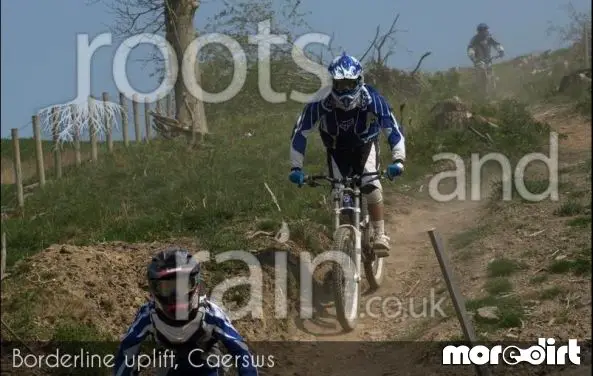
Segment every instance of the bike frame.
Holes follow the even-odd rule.
[[[356,184],[352,187],[347,184],[338,183],[333,186],[334,216],[334,234],[340,228],[348,228],[354,234],[355,266],[355,273],[354,277],[357,283],[361,281],[361,272],[360,267],[362,260],[362,242],[360,217],[361,215],[361,197],[360,190]],[[352,223],[348,223],[344,224],[340,223],[340,214],[351,214],[353,219]],[[352,207],[346,206],[345,197],[349,197],[353,198],[354,202]]]
[[[474,68],[476,69],[476,73],[480,75],[476,77],[480,82],[480,86],[481,84],[480,90],[484,90],[488,94],[492,88],[494,76],[492,68],[493,61],[499,58],[498,56],[495,56],[479,61],[483,63],[483,66],[476,64]],[[480,81],[485,80],[482,82]]]
[[[317,175],[306,177],[307,184],[314,186],[317,185],[316,180],[324,179],[332,184],[332,192],[334,223],[333,229],[334,234],[341,228],[347,228],[354,234],[355,268],[355,280],[360,283],[361,277],[362,251],[362,231],[370,224],[369,215],[363,201],[360,189],[360,184],[363,177],[372,176],[382,177],[385,172],[375,172],[339,179],[330,178],[324,175]],[[342,214],[349,214],[352,219],[352,223],[341,223],[340,218]],[[350,197],[354,201],[352,205],[348,205],[345,201],[345,197]]]
[[[337,274],[332,274],[332,281],[336,305],[336,315],[340,325],[349,332],[355,328],[360,301],[360,286],[363,270],[371,288],[376,289],[380,285],[383,265],[382,259],[378,259],[371,248],[371,229],[365,201],[362,196],[360,188],[363,176],[372,176],[383,177],[384,172],[376,172],[368,173],[342,179],[335,179],[325,176],[314,176],[305,178],[308,185],[315,185],[315,179],[322,179],[330,182],[333,202],[334,228],[333,239],[336,246],[336,251],[344,253],[348,258],[345,262],[354,262],[354,265],[350,268],[353,275],[344,275],[342,268],[335,264],[333,271]],[[341,223],[342,214],[347,214],[351,223]],[[346,245],[346,241],[355,243]]]

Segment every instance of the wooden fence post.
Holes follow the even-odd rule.
[[[52,131],[54,146],[54,167],[55,171],[56,179],[60,179],[62,176],[61,146],[58,138],[59,134],[59,107],[53,107],[51,115],[52,125]]]
[[[20,153],[20,148],[19,137],[17,128],[13,128],[11,131],[13,146],[14,163],[15,179],[15,183],[17,196],[17,200],[21,215],[23,213],[24,205],[24,198],[22,176],[21,158]]]
[[[94,120],[94,115],[93,106],[90,104],[96,99],[91,95],[89,98],[89,132],[91,147],[91,159],[94,163],[98,160],[97,139],[97,127]]]
[[[128,127],[128,107],[126,98],[124,94],[123,93],[119,93],[119,98],[120,104],[122,108],[121,112],[122,134],[124,144],[125,148],[129,146]]]
[[[76,120],[77,106],[73,104],[71,104],[71,111],[72,121],[75,128],[74,137],[74,141],[75,157],[76,165],[77,167],[81,166],[82,161],[81,157],[80,146],[80,134],[81,128],[80,124],[74,124]]]
[[[134,93],[132,100],[133,112],[135,131],[136,142],[138,143],[141,142],[141,130],[140,125],[139,110],[138,105],[139,107],[139,102],[138,95]]]
[[[111,120],[106,110],[105,114],[105,118],[104,118],[106,130],[106,143],[107,141],[108,152],[113,152],[113,143],[112,134],[113,124],[113,120],[112,118]],[[103,104],[104,104],[106,108],[109,101],[109,95],[106,91],[102,93]]]
[[[147,96],[145,99],[144,108],[145,124],[146,144],[150,143],[151,133],[151,127],[150,108],[150,104],[149,99]]]
[[[39,184],[42,188],[46,185],[45,175],[44,160],[42,143],[41,136],[40,121],[38,115],[32,115],[32,122],[34,133],[35,144],[36,150],[36,161],[37,175],[39,180]]]
[[[465,338],[470,344],[475,344],[477,340],[474,327],[470,318],[467,314],[465,306],[465,301],[455,280],[453,273],[453,269],[446,254],[440,237],[435,229],[430,229],[428,233],[446,284],[450,296]],[[485,365],[476,365],[475,368],[477,376],[491,376],[490,369]]]

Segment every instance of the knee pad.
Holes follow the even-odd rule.
[[[368,204],[372,205],[381,203],[383,198],[382,195],[382,190],[374,186],[370,186],[370,188],[362,190],[361,190],[366,200],[367,204]]]

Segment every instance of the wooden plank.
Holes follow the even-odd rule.
[[[477,343],[477,339],[473,325],[465,308],[465,300],[454,278],[454,273],[444,249],[440,236],[436,231],[436,229],[430,229],[428,233],[442,272],[444,278],[465,338],[471,344]],[[479,376],[491,376],[490,370],[485,366],[476,365],[476,374]]]

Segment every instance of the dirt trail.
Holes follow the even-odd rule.
[[[343,331],[336,319],[333,307],[333,297],[330,290],[315,291],[314,296],[319,308],[312,319],[297,323],[297,330],[290,336],[297,341],[391,341],[414,340],[422,329],[426,329],[428,325],[437,325],[444,316],[452,314],[439,312],[449,304],[449,299],[438,263],[427,232],[434,227],[443,239],[446,248],[447,239],[474,226],[475,222],[480,216],[480,208],[483,201],[473,201],[469,199],[470,187],[466,186],[468,200],[454,200],[447,202],[439,202],[432,198],[427,187],[431,177],[427,177],[425,181],[418,184],[411,195],[389,194],[386,199],[386,225],[392,240],[392,250],[384,265],[384,278],[381,286],[378,290],[367,295],[366,280],[362,286],[362,298],[357,326],[354,331],[347,333]],[[481,187],[482,197],[486,198],[492,179],[484,170]],[[439,192],[443,194],[452,192],[455,187],[449,179],[443,181],[439,186]]]
[[[320,291],[316,297],[323,302],[329,302],[324,306],[329,307],[326,312],[319,312],[317,316],[299,325],[301,330],[294,334],[294,340],[365,341],[398,340],[410,337],[411,333],[423,319],[410,316],[414,313],[420,314],[421,310],[417,306],[422,304],[422,299],[438,301],[438,297],[431,298],[431,293],[440,280],[440,271],[436,257],[430,243],[427,231],[434,227],[440,234],[445,239],[471,225],[478,213],[479,202],[467,201],[454,201],[447,203],[439,203],[425,198],[408,208],[409,214],[398,213],[393,210],[387,214],[388,228],[392,238],[392,253],[386,260],[384,267],[385,273],[383,283],[378,291],[365,296],[366,288],[363,283],[363,295],[359,320],[356,329],[349,333],[344,333],[336,320],[331,307],[332,296],[329,291]],[[387,302],[382,310],[381,302]],[[410,313],[410,303],[414,312]]]
[[[440,353],[427,351],[427,342],[415,342],[404,345],[402,341],[428,341],[435,336],[435,332],[462,333],[455,317],[444,326],[439,311],[431,311],[431,303],[442,308],[450,306],[450,298],[442,280],[441,272],[427,233],[429,229],[436,228],[444,241],[447,253],[451,254],[454,250],[447,247],[447,240],[454,235],[475,227],[478,219],[484,215],[482,208],[493,180],[499,177],[498,173],[492,174],[485,170],[481,189],[483,201],[454,201],[439,203],[429,196],[426,188],[428,181],[424,182],[424,190],[409,197],[391,196],[388,205],[387,222],[392,240],[392,254],[386,259],[384,280],[379,290],[366,296],[364,282],[362,300],[357,328],[349,333],[344,333],[338,323],[333,312],[331,291],[326,290],[316,291],[314,298],[320,305],[313,319],[299,322],[289,337],[296,341],[305,341],[293,347],[294,368],[284,367],[280,374],[309,375],[325,374],[330,375],[350,374],[401,375],[450,374],[440,365]],[[573,163],[582,158],[584,152],[590,153],[590,123],[580,118],[566,119],[566,112],[558,118],[550,113],[548,107],[534,110],[536,118],[550,122],[554,129],[569,136],[560,140],[560,161],[564,163]],[[450,375],[471,375],[476,373],[473,368],[455,368]],[[512,374],[531,374],[532,370],[521,370],[516,368]],[[465,275],[460,278],[468,282],[474,277]],[[444,310],[449,319],[455,314],[449,310]],[[574,374],[584,374],[591,371],[587,368]],[[391,301],[382,310],[381,302]],[[423,301],[428,302],[427,308],[422,307]],[[558,369],[559,373],[572,371]],[[441,193],[449,189],[442,187]]]
[[[387,207],[386,221],[392,240],[392,252],[384,264],[385,277],[378,291],[365,295],[366,286],[363,282],[361,309],[357,329],[345,334],[337,322],[332,306],[333,297],[330,290],[315,291],[315,299],[320,308],[313,319],[300,322],[292,336],[293,340],[335,341],[364,341],[411,340],[421,337],[419,332],[433,324],[439,325],[440,312],[430,316],[430,303],[434,302],[435,307],[441,296],[447,300],[441,306],[448,304],[450,300],[442,279],[442,275],[427,233],[430,228],[436,228],[444,241],[446,249],[447,238],[476,226],[476,221],[481,215],[481,209],[493,181],[499,177],[499,172],[493,174],[487,170],[483,172],[481,188],[482,201],[469,201],[470,187],[466,188],[468,199],[463,201],[439,202],[429,197],[426,180],[423,192],[415,194],[413,198],[393,195]],[[560,160],[566,163],[582,158],[583,152],[590,153],[591,147],[590,137],[591,131],[590,123],[579,117],[566,118],[566,107],[542,107],[533,109],[534,117],[543,121],[549,121],[553,129],[569,136],[560,140]],[[443,194],[453,188],[442,186],[440,190]],[[422,309],[423,300],[428,300],[428,309]],[[381,302],[389,301],[382,310]],[[453,250],[445,249],[449,254]]]
[[[365,296],[366,283],[363,283],[363,295],[358,323],[355,331],[344,333],[336,320],[332,304],[333,299],[330,290],[315,292],[315,298],[325,309],[318,310],[312,319],[298,323],[289,338],[299,343],[290,345],[291,360],[289,366],[283,360],[279,369],[271,369],[270,375],[403,375],[447,374],[439,365],[439,354],[426,351],[427,342],[403,342],[416,340],[425,329],[439,324],[444,317],[436,309],[431,314],[431,307],[440,307],[447,317],[455,314],[445,309],[450,304],[447,291],[444,287],[439,266],[426,231],[434,227],[445,241],[455,234],[473,226],[480,214],[480,201],[453,201],[441,203],[429,197],[426,181],[421,192],[416,191],[412,196],[391,195],[387,209],[387,224],[392,240],[392,254],[386,259],[384,280],[379,290]],[[451,375],[473,375],[475,371],[471,368],[465,369],[455,368]],[[452,189],[443,185],[439,191],[444,193]],[[484,179],[483,190],[491,183]],[[429,356],[420,360],[419,356]]]

